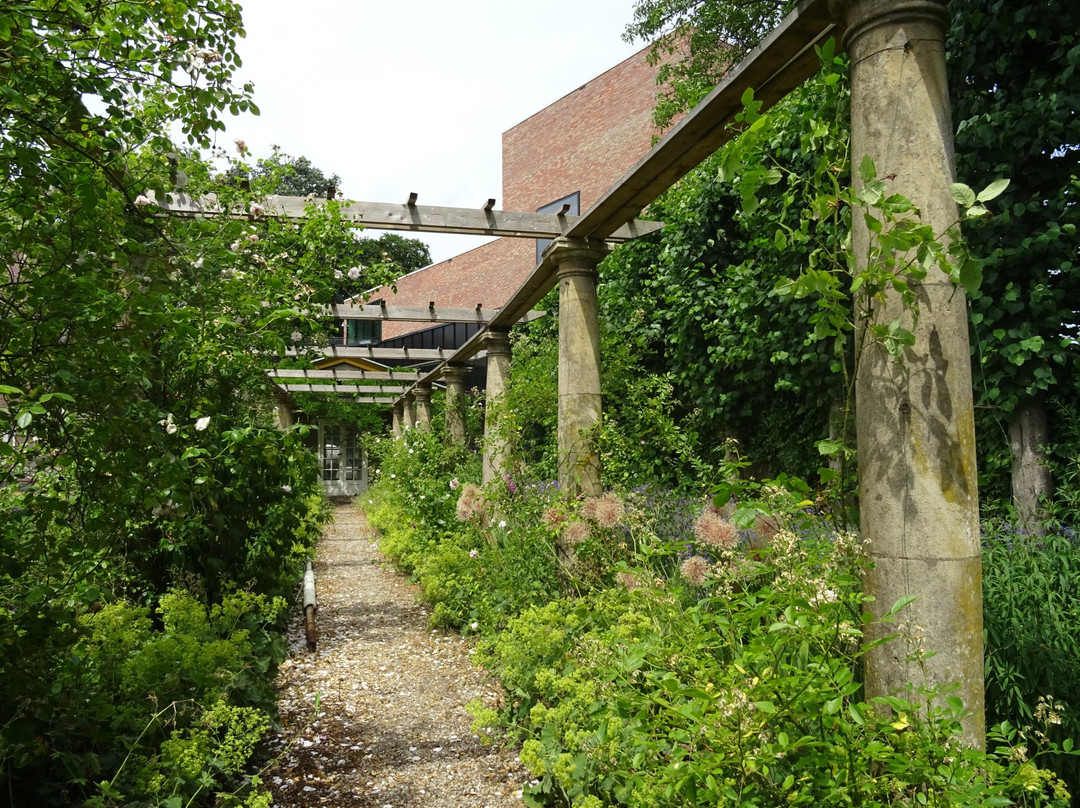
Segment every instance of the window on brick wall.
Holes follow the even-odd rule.
[[[570,205],[566,215],[580,215],[580,192],[576,191],[571,194],[542,206],[535,212],[542,213],[556,213],[562,209],[563,205]],[[538,239],[536,242],[536,263],[539,264],[542,253],[551,243],[552,239]]]

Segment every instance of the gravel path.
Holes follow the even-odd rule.
[[[353,506],[339,506],[320,543],[315,568],[318,603],[318,651],[307,652],[302,619],[295,620],[290,630],[291,657],[282,664],[278,680],[283,731],[274,741],[280,759],[262,776],[274,794],[274,806],[302,808],[324,805],[384,808],[411,806],[426,808],[521,808],[520,785],[527,777],[514,751],[483,743],[470,729],[471,719],[463,706],[476,697],[490,704],[499,698],[498,686],[470,661],[469,644],[457,634],[428,628],[428,610],[416,604],[416,588],[382,560],[363,514]]]

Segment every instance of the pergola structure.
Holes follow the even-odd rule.
[[[943,232],[958,219],[949,188],[953,180],[953,133],[945,75],[944,35],[948,19],[945,0],[805,0],[617,184],[580,217],[559,216],[545,235],[529,230],[525,222],[540,223],[544,214],[495,214],[490,204],[469,215],[470,227],[483,218],[487,233],[555,238],[533,272],[511,299],[461,349],[438,356],[439,366],[419,376],[393,404],[396,427],[407,417],[426,424],[432,383],[440,379],[447,387],[447,429],[452,439],[461,439],[464,363],[486,351],[489,401],[499,400],[510,360],[508,333],[553,286],[559,285],[559,477],[564,492],[600,494],[600,463],[591,441],[601,420],[596,267],[616,237],[641,234],[644,224],[626,222],[733,136],[731,125],[748,88],[766,109],[811,76],[820,66],[815,48],[833,36],[850,55],[853,164],[870,155],[882,176],[891,177],[889,190],[912,200],[934,232]],[[856,384],[857,433],[862,534],[872,566],[864,581],[879,616],[905,595],[918,597],[903,613],[935,657],[911,656],[909,646],[895,642],[873,646],[867,654],[866,687],[868,699],[901,691],[908,682],[931,687],[955,684],[967,711],[962,723],[965,742],[984,746],[981,570],[970,360],[964,292],[942,273],[915,285],[920,315],[912,327],[917,339],[898,364],[880,346],[866,345]],[[378,223],[375,209],[364,208],[365,224],[382,228],[392,218],[404,229],[448,231],[432,212],[407,203],[403,209],[389,209]],[[862,217],[855,216],[853,238],[857,260],[865,263],[871,236]],[[499,475],[504,454],[496,440],[488,440],[484,476]],[[903,313],[895,300],[874,315],[886,323]],[[871,623],[868,639],[882,636],[885,627]],[[380,349],[369,349],[364,355],[377,359]]]

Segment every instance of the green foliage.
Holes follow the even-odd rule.
[[[515,459],[526,464],[536,479],[552,480],[557,478],[557,364],[558,360],[557,301],[552,293],[545,301],[549,315],[525,327],[511,332],[512,358],[509,377],[496,422],[499,436]]]
[[[341,177],[335,173],[328,176],[320,169],[313,165],[309,159],[303,155],[293,158],[276,150],[270,158],[260,161],[250,173],[251,178],[271,178],[273,184],[268,192],[281,195],[302,196],[313,195],[317,198],[325,198],[330,190],[341,190]]]
[[[1053,744],[1080,737],[1080,703],[1080,641],[1074,628],[1080,620],[1080,604],[1075,597],[1080,588],[1080,545],[1075,530],[1051,524],[1033,533],[996,520],[984,525],[983,576],[984,619],[986,634],[986,697],[989,722],[1007,721],[1018,730],[1018,739],[1033,751],[1047,751]],[[1053,766],[1075,795],[1080,793],[1080,762],[1070,756],[1052,757]]]
[[[1078,265],[1076,230],[1080,217],[1075,201],[1080,173],[1080,135],[1075,80],[1080,62],[1080,12],[1074,4],[1022,2],[1004,4],[975,0],[951,0],[952,24],[949,33],[949,78],[955,118],[958,173],[972,183],[983,183],[1002,175],[1013,180],[994,204],[994,216],[964,223],[965,236],[985,258],[983,284],[972,297],[971,314],[977,397],[981,404],[995,407],[1006,421],[1018,403],[1052,390],[1075,374],[1077,327],[1075,305]]]
[[[477,657],[497,674],[507,693],[504,701],[471,705],[477,731],[503,724],[522,744],[521,759],[536,778],[525,794],[530,805],[756,805],[795,804],[934,805],[981,804],[1068,805],[1074,759],[1065,703],[1076,686],[1069,633],[1076,617],[1066,593],[1075,588],[1066,554],[1059,563],[1031,556],[1007,559],[1003,578],[993,570],[1000,558],[987,549],[986,621],[990,658],[1007,686],[990,680],[988,710],[998,725],[989,732],[989,755],[961,747],[956,740],[963,707],[949,692],[918,688],[866,703],[862,694],[863,635],[870,617],[860,586],[863,548],[856,537],[827,528],[803,481],[785,476],[762,483],[737,479],[743,460],[726,464],[713,496],[703,503],[651,489],[567,501],[552,484],[525,483],[526,468],[481,490],[475,483],[477,467],[459,477],[461,447],[444,447],[429,433],[407,433],[389,449],[373,498],[371,520],[384,531],[384,546],[420,583],[434,623],[482,635]],[[1056,680],[1050,688],[1030,666],[1050,654],[1055,658],[1038,666]],[[1029,600],[1015,581],[1042,575]],[[910,643],[903,627],[882,641]],[[909,600],[901,600],[885,619],[893,621]]]
[[[648,484],[662,484],[673,488],[694,487],[713,474],[711,465],[702,458],[693,422],[684,422],[671,374],[657,373],[642,367],[635,323],[620,322],[618,314],[611,316],[605,308],[602,313],[600,341],[602,395],[605,403],[604,417],[598,440],[608,483],[623,489]],[[557,477],[557,370],[558,352],[557,311],[550,312],[549,316],[511,334],[513,355],[509,382],[495,417],[499,441],[508,447],[512,459],[525,465],[534,479],[551,481]],[[548,300],[549,308],[558,308],[553,295]]]
[[[635,0],[634,21],[625,28],[624,40],[651,42],[650,61],[661,64],[656,81],[662,87],[653,116],[659,126],[668,126],[676,116],[692,108],[718,83],[725,73],[745,55],[795,7],[793,0],[744,0],[740,2],[700,2],[696,0]]]
[[[189,147],[208,147],[222,114],[254,109],[249,88],[231,85],[241,27],[238,5],[227,0],[199,0],[183,3],[8,3],[0,25],[0,257],[7,271],[0,287],[0,432],[0,537],[4,560],[0,568],[0,793],[21,804],[74,804],[90,796],[94,778],[135,796],[169,724],[196,750],[228,749],[241,742],[207,724],[205,738],[194,731],[194,705],[241,722],[236,731],[254,737],[259,722],[231,708],[265,708],[274,661],[281,652],[272,600],[290,589],[328,511],[298,432],[275,431],[266,397],[265,357],[320,334],[323,325],[308,314],[330,300],[338,272],[355,267],[353,234],[333,202],[298,226],[264,218],[259,201],[274,177],[259,177],[248,192],[218,173],[198,152],[172,143],[169,131],[185,132]],[[244,219],[162,217],[152,200],[178,188],[196,197],[214,192],[226,210],[247,212]],[[206,784],[179,790],[191,804],[216,799]],[[381,265],[356,280],[376,285],[393,276]],[[221,766],[205,761],[212,779],[234,766],[235,756]]]
[[[375,486],[370,493],[369,522],[383,532],[381,546],[384,552],[421,583],[425,600],[433,606],[433,624],[473,631],[500,624],[523,607],[520,599],[544,598],[551,580],[557,577],[551,535],[540,525],[540,513],[548,500],[536,488],[506,480],[498,481],[481,494],[477,485],[480,475],[479,457],[464,446],[446,442],[435,432],[408,430],[384,455]],[[464,508],[459,504],[467,495],[470,507]]]
[[[360,244],[368,264],[388,263],[394,266],[399,276],[422,268],[432,263],[428,246],[418,239],[404,237],[393,233],[383,233],[377,238],[364,238]]]
[[[660,485],[673,489],[698,487],[714,475],[713,466],[701,457],[694,421],[685,422],[678,419],[679,403],[675,394],[674,373],[643,373],[633,345],[625,341],[626,331],[609,328],[610,319],[605,315],[601,345],[602,365],[602,394],[607,405],[598,444],[607,483],[620,489],[629,489],[644,485]]]
[[[209,609],[198,599],[180,590],[162,596],[155,610],[125,602],[108,603],[78,619],[79,637],[38,687],[11,692],[23,682],[5,677],[5,704],[19,704],[17,712],[7,715],[0,736],[10,793],[32,795],[36,804],[71,804],[98,777],[100,795],[91,805],[155,805],[177,793],[189,798],[206,789],[238,789],[243,785],[241,776],[269,725],[274,703],[273,669],[286,653],[280,625],[286,601],[236,590]]]
[[[858,585],[858,547],[849,537],[822,535],[805,538],[781,530],[765,550],[736,551],[711,563],[704,583],[636,577],[630,586],[601,590],[584,599],[561,600],[528,610],[481,644],[479,657],[496,671],[510,694],[501,715],[524,740],[521,757],[536,779],[527,792],[528,805],[580,805],[588,796],[605,805],[929,804],[1067,804],[1068,794],[1051,773],[1038,769],[1006,743],[1007,724],[994,737],[1002,747],[989,759],[955,742],[962,706],[951,696],[917,691],[864,704],[859,676],[864,604]],[[476,710],[478,717],[491,719],[490,711]]]
[[[649,214],[666,222],[657,239],[625,245],[603,264],[601,295],[605,319],[634,349],[643,372],[671,374],[676,417],[698,438],[700,454],[713,463],[720,463],[723,441],[733,436],[768,475],[782,469],[809,476],[821,464],[814,442],[827,436],[828,414],[833,402],[845,398],[842,374],[848,355],[847,339],[815,340],[820,314],[808,300],[782,298],[776,289],[802,273],[823,272],[841,257],[847,230],[846,208],[823,199],[840,191],[847,172],[847,91],[842,68],[826,53],[827,70],[762,117],[751,94],[741,123],[745,131],[652,205]]]
[[[1069,416],[1053,400],[1070,396],[1076,380],[1078,327],[1075,302],[1080,279],[1076,232],[1080,217],[1076,202],[1080,172],[1080,123],[1075,79],[1080,62],[1080,12],[1074,3],[1000,2],[985,0],[951,0],[952,21],[947,40],[949,81],[956,132],[957,170],[969,182],[982,183],[1001,175],[1013,180],[993,206],[993,216],[964,223],[965,238],[985,258],[982,286],[970,299],[970,316],[975,400],[981,411],[979,429],[980,490],[1003,503],[1011,501],[1009,425],[1019,407],[1045,407],[1051,431],[1051,442],[1059,451],[1070,437],[1052,431]],[[1043,447],[1058,479],[1070,471],[1048,456],[1051,447]]]

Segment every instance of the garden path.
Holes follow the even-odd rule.
[[[290,658],[282,664],[278,680],[283,731],[272,741],[281,756],[263,776],[277,806],[300,808],[323,805],[383,808],[482,808],[521,808],[520,785],[528,776],[517,761],[516,751],[485,744],[471,730],[465,704],[478,697],[489,704],[500,697],[498,687],[470,658],[470,644],[456,633],[428,628],[428,610],[416,602],[416,588],[380,558],[373,532],[355,505],[339,506],[320,543],[314,568],[318,595],[318,651],[307,652],[302,618],[290,626]]]

